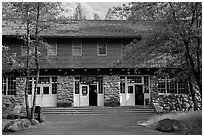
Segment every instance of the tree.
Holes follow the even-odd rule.
[[[109,9],[105,17],[105,20],[125,20],[132,14],[131,9],[131,3],[127,4],[123,4],[122,6],[110,8]]]
[[[169,72],[174,74],[175,80],[182,79],[186,79],[192,84],[190,89],[192,94],[193,100],[195,96],[196,92],[191,89],[197,87],[200,95],[202,96],[201,72],[202,68],[201,48],[202,38],[201,39],[202,31],[202,4],[198,2],[193,2],[173,3],[169,2],[159,3],[155,2],[153,3],[149,3],[133,3],[131,8],[132,14],[128,19],[134,23],[135,23],[139,20],[146,20],[156,22],[159,27],[150,32],[151,34],[149,38],[145,38],[140,41],[135,41],[131,43],[127,49],[127,53],[124,58],[123,62],[128,59],[133,64],[140,62],[141,64],[150,60],[157,57],[162,56],[168,57],[168,60],[166,57],[166,61],[167,66],[161,69],[160,72],[164,72],[170,68],[174,68]]]
[[[93,17],[94,20],[100,20],[100,18],[98,14],[96,12]]]
[[[79,2],[76,8],[75,7],[74,19],[77,20],[85,20],[86,18],[87,17],[83,16],[82,12],[82,8],[80,3]]]
[[[12,3],[4,3],[3,14],[3,21],[7,26],[10,22],[12,27],[12,28],[16,30],[17,34],[19,32],[21,37],[20,38],[27,47],[26,51],[26,56],[21,58],[24,59],[24,63],[26,67],[26,80],[25,93],[25,97],[27,116],[28,118],[32,119],[34,115],[35,105],[36,99],[35,101],[36,96],[38,80],[40,71],[40,64],[46,60],[50,58],[46,57],[42,57],[44,56],[40,54],[42,49],[44,48],[48,49],[50,47],[49,46],[43,39],[39,37],[39,33],[44,30],[49,28],[50,29],[55,26],[54,25],[53,23],[57,20],[57,15],[61,11],[60,4],[58,3],[44,3],[40,2],[36,3],[21,2],[17,2]],[[28,83],[30,71],[30,67],[34,67],[36,70],[36,79],[34,93],[33,105],[31,113],[31,116],[29,113],[29,107],[27,98],[28,88]],[[23,30],[27,32],[24,34],[20,33],[21,30],[23,33]],[[31,47],[35,51],[31,52],[30,52]]]

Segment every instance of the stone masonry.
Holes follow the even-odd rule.
[[[2,95],[2,117],[5,118],[6,118],[7,115],[13,111],[14,107],[18,104],[25,106],[24,95],[25,82],[25,78],[23,77],[20,77],[16,78],[16,95],[8,96],[6,96]]]
[[[57,90],[57,103],[64,103],[71,104],[73,107],[73,95],[74,81],[74,77],[72,76],[58,76],[57,81],[58,81]]]
[[[119,84],[120,80],[119,76],[104,76],[104,105],[107,106],[118,106],[120,105],[120,101],[119,92],[120,86]]]

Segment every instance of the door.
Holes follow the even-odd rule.
[[[89,106],[97,106],[97,85],[89,85]]]
[[[143,85],[135,85],[135,105],[144,105],[144,98],[143,89]]]
[[[51,91],[49,86],[43,86],[41,87],[42,93],[41,91],[42,99],[42,106],[45,107],[50,107],[51,105],[51,100],[52,102],[51,98],[51,94],[50,91]]]
[[[126,86],[127,90],[126,97],[126,105],[129,106],[134,106],[135,104],[135,95],[134,84],[127,84],[127,88]]]
[[[89,85],[81,85],[80,88],[80,106],[89,106]]]

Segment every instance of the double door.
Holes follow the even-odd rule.
[[[56,94],[52,94],[51,89],[51,88],[50,84],[38,84],[36,96],[36,106],[47,107],[55,107],[57,103],[57,96]],[[32,107],[34,95],[34,86],[32,91],[32,93],[33,94],[28,96],[29,102],[29,106]]]
[[[125,88],[125,93],[121,94],[120,95],[120,100],[121,106],[129,106],[140,105],[144,105],[144,98],[143,89],[143,85],[134,84],[130,83],[132,84],[127,84]]]
[[[100,98],[98,94],[98,88],[97,84],[81,84],[80,87],[79,94],[74,94],[74,106],[99,106],[100,104],[100,99],[98,98]]]

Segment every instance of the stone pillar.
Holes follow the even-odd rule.
[[[25,81],[25,77],[20,77],[16,78],[16,93],[15,100],[16,98],[16,103],[24,104],[25,106],[25,98],[24,100],[25,96],[25,92],[24,92],[26,84]]]
[[[64,104],[66,106],[73,106],[73,95],[74,81],[74,77],[72,76],[58,76],[57,81],[58,81],[57,90],[57,103],[60,104]]]
[[[158,103],[159,94],[158,87],[158,78],[155,76],[150,76],[150,93],[151,103]]]
[[[115,75],[113,76],[104,76],[104,106],[120,106],[120,100],[119,91],[120,87],[119,83],[120,81],[120,77]]]

